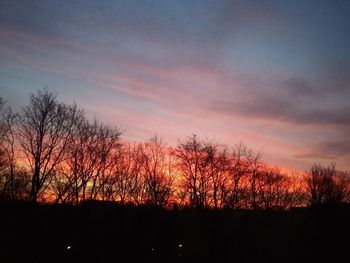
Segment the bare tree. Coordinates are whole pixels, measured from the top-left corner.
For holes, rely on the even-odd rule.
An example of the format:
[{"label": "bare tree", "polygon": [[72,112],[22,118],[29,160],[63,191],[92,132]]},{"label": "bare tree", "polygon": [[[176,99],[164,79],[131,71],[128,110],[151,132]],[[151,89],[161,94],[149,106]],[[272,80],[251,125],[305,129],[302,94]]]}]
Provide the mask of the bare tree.
[{"label": "bare tree", "polygon": [[144,203],[146,198],[146,186],[144,180],[144,165],[146,158],[144,152],[142,143],[136,144],[138,143],[133,143],[128,161],[132,162],[126,164],[128,168],[129,172],[128,176],[131,183],[131,187],[129,195],[130,197],[130,201],[138,205]]},{"label": "bare tree", "polygon": [[132,163],[131,150],[131,145],[123,143],[119,149],[114,154],[110,160],[111,164],[109,171],[110,171],[110,177],[112,178],[110,184],[111,184],[112,192],[108,198],[111,198],[120,202],[123,204],[125,204],[129,197],[131,191],[132,185],[132,179],[130,175],[135,168]]},{"label": "bare tree", "polygon": [[253,152],[242,143],[238,143],[232,150],[231,155],[229,159],[228,172],[228,179],[227,184],[224,185],[224,202],[226,207],[235,208],[240,208],[247,207],[247,195],[249,184],[249,180],[250,168],[251,162],[249,161],[249,157]]},{"label": "bare tree", "polygon": [[0,194],[3,198],[10,199],[25,199],[28,191],[27,187],[28,185],[28,175],[25,170],[19,168],[17,161],[16,139],[16,128],[17,114],[14,113],[10,107],[4,107],[5,103],[0,97]]},{"label": "bare tree", "polygon": [[206,176],[201,176],[208,178],[209,182],[211,202],[215,209],[222,207],[223,203],[223,194],[224,194],[223,190],[227,183],[227,173],[229,165],[227,153],[227,147],[216,144],[207,141],[204,145],[204,156],[202,172],[203,170],[206,174]]},{"label": "bare tree", "polygon": [[12,199],[16,198],[15,197],[15,186],[18,186],[15,181],[20,178],[16,178],[16,171],[17,167],[16,167],[15,144],[15,129],[16,115],[12,112],[11,108],[7,107],[9,108],[4,109],[2,113],[2,125],[1,123],[3,133],[1,137],[0,147],[0,151],[2,152],[3,157],[3,161],[6,165],[6,169],[3,169],[2,174],[4,177],[2,181],[3,185],[2,190],[2,194]]},{"label": "bare tree", "polygon": [[108,197],[110,200],[111,192],[113,189],[113,182],[115,181],[110,172],[112,164],[111,161],[115,153],[120,151],[117,150],[121,145],[119,141],[121,133],[118,128],[112,128],[108,126],[104,125],[100,125],[98,135],[99,133],[98,145],[97,149],[99,153],[98,156],[99,161],[97,170],[99,171],[99,175],[97,178],[97,186],[95,190],[95,195],[91,197],[95,199],[98,194],[104,201]]},{"label": "bare tree", "polygon": [[248,150],[246,154],[246,161],[248,162],[249,184],[249,190],[250,208],[254,210],[255,209],[259,208],[258,191],[258,186],[261,175],[259,171],[262,165],[261,159],[262,155],[260,152],[255,153],[251,150]]},{"label": "bare tree", "polygon": [[142,144],[133,142],[135,143],[122,143],[111,159],[111,165],[109,170],[110,185],[110,189],[114,191],[110,193],[113,197],[113,201],[114,200],[120,201],[123,205],[128,202],[132,202],[136,204],[142,204],[145,199],[145,185],[143,176],[144,170],[145,157],[143,149]]},{"label": "bare tree", "polygon": [[[1,118],[0,121],[0,138],[4,138],[3,137],[6,132],[6,127],[4,125],[3,119]],[[0,99],[0,112],[2,113],[4,108],[6,102],[5,101],[1,96]],[[2,115],[1,113],[1,117],[3,116]]]},{"label": "bare tree", "polygon": [[261,168],[259,172],[260,174],[258,184],[259,199],[259,203],[261,207],[267,210],[273,209],[278,210],[282,210],[287,208],[291,205],[290,202],[290,183],[291,181],[286,174],[282,173],[280,169],[276,167],[265,167],[267,166]]},{"label": "bare tree", "polygon": [[76,123],[76,131],[73,137],[72,142],[66,150],[66,161],[59,166],[59,171],[54,178],[52,185],[53,190],[56,194],[56,202],[62,202],[74,204],[78,204],[81,200],[85,200],[85,195],[88,182],[90,179],[91,169],[93,169],[93,160],[90,156],[90,149],[93,149],[92,144],[93,131],[90,127],[89,121],[82,116]]},{"label": "bare tree", "polygon": [[145,143],[143,148],[145,156],[144,169],[144,180],[146,195],[146,202],[152,205],[163,207],[167,206],[170,198],[173,192],[174,172],[172,157],[167,151],[169,150],[159,137],[155,136],[156,137],[151,138],[149,142]]},{"label": "bare tree", "polygon": [[71,143],[66,151],[67,160],[57,167],[57,171],[50,186],[56,194],[56,202],[63,202],[76,204],[87,199],[105,199],[107,194],[110,182],[109,170],[110,170],[112,156],[119,146],[120,131],[116,128],[112,128],[96,121],[91,124],[83,117],[77,121],[74,135]]},{"label": "bare tree", "polygon": [[184,143],[180,143],[176,149],[175,153],[177,160],[177,165],[178,169],[181,174],[182,178],[181,182],[181,186],[186,193],[189,200],[189,204],[191,208],[199,208],[204,207],[204,193],[201,193],[204,187],[205,182],[201,177],[203,146],[198,140],[196,135],[191,136],[193,137],[188,137]]},{"label": "bare tree", "polygon": [[[0,171],[2,178],[5,170],[7,166],[6,146],[6,135],[8,131],[8,127],[6,121],[4,117],[4,113],[5,101],[0,97],[0,142]],[[3,178],[1,181],[4,180]]]},{"label": "bare tree", "polygon": [[309,196],[309,203],[312,205],[327,203],[327,204],[334,203],[343,202],[347,200],[349,195],[349,191],[350,181],[348,173],[336,170],[336,166],[333,162],[332,164],[326,167],[316,164],[312,167],[310,171],[306,173],[305,177],[306,189]]},{"label": "bare tree", "polygon": [[106,125],[104,125],[95,121],[95,122],[92,126],[95,135],[93,148],[89,150],[93,150],[92,151],[89,156],[93,156],[93,161],[94,165],[93,169],[93,173],[91,176],[91,186],[89,189],[90,199],[96,199],[100,194],[104,195],[105,185],[109,179],[106,172],[106,169],[109,163],[109,160],[119,145],[119,138],[121,134],[120,130],[116,128],[112,128]]},{"label": "bare tree", "polygon": [[[68,105],[58,101],[55,94],[44,89],[29,95],[29,105],[23,108],[20,114],[13,113],[10,107],[5,107],[5,102],[0,96],[0,194],[1,198],[22,199],[27,195],[31,201],[36,202],[45,198],[54,198],[57,203],[63,202],[75,204],[88,199],[117,200],[124,204],[130,202],[137,204],[150,204],[165,207],[172,198],[193,208],[220,208],[224,207],[254,209],[285,209],[291,206],[305,204],[305,195],[308,195],[310,204],[334,203],[350,201],[350,173],[336,170],[334,163],[328,166],[314,165],[303,179],[303,186],[306,191],[301,191],[301,184],[297,179],[282,172],[276,167],[269,167],[261,161],[261,153],[252,151],[242,144],[238,144],[231,151],[225,146],[206,141],[200,141],[195,134],[179,144],[176,149],[169,149],[158,136],[145,143],[120,143],[120,129],[112,128],[98,121],[90,122],[86,119],[84,112],[75,105]],[[18,154],[23,155],[26,160],[24,168],[19,165]]]},{"label": "bare tree", "polygon": [[30,100],[29,105],[25,107],[19,117],[19,140],[22,150],[26,157],[29,166],[32,172],[30,198],[35,203],[49,185],[56,168],[65,158],[65,152],[72,140],[73,136],[73,130],[76,117],[79,113],[76,105],[68,105],[58,102],[54,93],[50,92],[46,89],[43,89],[34,94],[29,95]]},{"label": "bare tree", "polygon": [[0,193],[3,198],[6,194],[8,186],[8,174],[7,174],[10,161],[9,160],[8,148],[9,144],[8,143],[7,136],[9,129],[8,123],[6,120],[5,115],[5,102],[0,96]]}]

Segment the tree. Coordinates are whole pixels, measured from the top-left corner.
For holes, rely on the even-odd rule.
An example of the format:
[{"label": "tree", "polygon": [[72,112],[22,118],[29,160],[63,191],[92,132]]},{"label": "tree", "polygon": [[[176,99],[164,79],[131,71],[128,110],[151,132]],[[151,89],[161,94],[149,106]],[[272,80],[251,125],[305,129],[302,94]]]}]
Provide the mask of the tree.
[{"label": "tree", "polygon": [[114,153],[110,160],[111,164],[108,170],[109,174],[109,180],[111,192],[110,195],[113,199],[125,204],[128,202],[132,202],[136,204],[140,204],[144,202],[145,196],[145,185],[143,177],[144,169],[145,156],[143,150],[142,144],[138,143],[129,143],[123,142],[120,146]]},{"label": "tree", "polygon": [[1,172],[2,176],[1,180],[2,186],[2,195],[8,198],[13,199],[15,198],[15,194],[16,176],[16,169],[15,146],[15,127],[16,115],[12,112],[11,108],[8,107],[1,112],[1,120],[2,134],[0,138],[1,142],[0,143],[1,160],[2,166]]},{"label": "tree", "polygon": [[8,127],[6,121],[4,117],[4,111],[5,101],[0,97],[0,141],[0,172],[2,176],[4,172],[3,170],[6,169],[7,162],[5,146],[6,140],[6,135],[8,131]]},{"label": "tree", "polygon": [[202,174],[201,166],[202,162],[203,146],[198,140],[196,135],[191,136],[193,137],[188,137],[184,143],[180,143],[176,149],[175,154],[177,161],[177,167],[182,176],[181,182],[181,186],[186,193],[189,200],[189,204],[191,208],[203,208],[205,200],[204,201],[205,196],[204,189],[206,182],[204,178],[201,178]]},{"label": "tree", "polygon": [[90,152],[93,147],[93,140],[94,132],[85,116],[81,116],[81,118],[76,120],[75,126],[76,131],[71,142],[70,147],[67,148],[65,155],[66,155],[65,162],[58,166],[59,172],[53,177],[52,188],[56,195],[56,202],[63,202],[73,204],[78,204],[81,200],[85,200],[86,190],[88,182],[90,179],[91,170],[93,169],[94,161],[90,156]]},{"label": "tree", "polygon": [[292,180],[277,167],[268,167],[266,166],[261,168],[259,172],[260,174],[258,185],[259,198],[259,202],[260,206],[266,210],[270,210],[273,209],[278,210],[282,210],[286,209],[292,205],[296,201],[293,197],[291,192],[292,188]]},{"label": "tree", "polygon": [[145,157],[144,166],[144,180],[146,195],[146,203],[157,206],[164,207],[168,205],[168,202],[173,192],[174,171],[172,156],[168,153],[168,149],[159,137],[155,136],[149,140],[149,142],[145,143],[143,148]]},{"label": "tree", "polygon": [[110,169],[113,164],[111,160],[114,154],[120,146],[119,141],[120,133],[119,129],[110,127],[95,120],[92,124],[85,117],[81,116],[80,120],[76,120],[75,131],[72,141],[66,151],[66,160],[59,165],[51,183],[52,190],[56,193],[56,202],[64,202],[77,204],[81,201],[88,199],[95,199],[100,198],[104,200],[111,195],[109,187],[111,183]]},{"label": "tree", "polygon": [[249,175],[251,162],[248,159],[251,154],[252,156],[252,150],[248,149],[243,143],[238,143],[240,144],[235,145],[232,150],[228,159],[227,182],[224,186],[224,202],[226,207],[237,208],[248,207],[248,200],[247,195],[249,184]]},{"label": "tree", "polygon": [[14,113],[10,107],[4,107],[5,103],[3,99],[0,98],[0,197],[7,199],[24,199],[27,194],[28,178],[28,174],[24,170],[19,168],[16,162],[17,158],[16,143],[16,128],[17,114]]},{"label": "tree", "polygon": [[110,178],[107,175],[107,168],[109,164],[110,166],[109,160],[113,154],[119,146],[119,138],[121,134],[120,130],[117,128],[112,128],[106,125],[104,125],[95,121],[91,126],[94,137],[93,139],[94,143],[90,149],[89,155],[92,159],[93,167],[91,177],[91,186],[89,189],[89,199],[96,199],[100,195],[104,196],[105,191],[105,187]]},{"label": "tree", "polygon": [[1,196],[5,196],[7,191],[8,185],[8,178],[7,173],[9,165],[8,153],[7,148],[8,150],[8,142],[7,137],[6,139],[9,129],[8,123],[6,120],[4,107],[5,109],[5,102],[0,96],[0,186],[0,190]]},{"label": "tree", "polygon": [[209,180],[211,202],[215,209],[222,207],[223,203],[224,189],[227,183],[227,172],[229,165],[227,153],[227,147],[216,144],[210,142],[206,142],[203,149],[204,153],[204,157],[202,166],[202,170],[206,174],[201,176]]},{"label": "tree", "polygon": [[78,115],[81,113],[75,104],[71,105],[67,105],[63,103],[58,102],[55,94],[46,89],[42,89],[35,94],[29,94],[29,105],[22,109],[22,112],[19,117],[19,121],[18,125],[19,129],[19,142],[26,157],[27,161],[32,173],[30,196],[31,201],[36,202],[49,185],[56,168],[64,160],[66,151],[72,141],[74,133],[74,124]]},{"label": "tree", "polygon": [[348,173],[336,170],[336,166],[333,162],[330,166],[323,166],[318,164],[314,164],[309,172],[306,173],[305,178],[306,189],[309,196],[309,203],[312,205],[323,204],[329,204],[343,202],[347,200],[349,196],[350,178]]},{"label": "tree", "polygon": [[262,154],[259,152],[255,153],[251,150],[246,151],[246,159],[248,167],[249,179],[248,178],[249,184],[249,190],[248,190],[250,202],[250,208],[254,210],[255,209],[259,208],[258,195],[258,186],[261,175],[261,173],[259,173],[259,169],[261,168],[262,164],[261,160]]}]

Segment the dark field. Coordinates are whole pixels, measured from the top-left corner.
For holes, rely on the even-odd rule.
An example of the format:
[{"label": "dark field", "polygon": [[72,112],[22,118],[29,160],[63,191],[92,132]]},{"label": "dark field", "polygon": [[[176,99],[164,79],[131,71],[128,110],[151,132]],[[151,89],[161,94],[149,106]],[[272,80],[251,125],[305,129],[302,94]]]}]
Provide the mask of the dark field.
[{"label": "dark field", "polygon": [[77,207],[38,205],[18,202],[14,203],[1,203],[0,207],[1,211],[0,262],[345,262],[349,258],[350,206],[342,205],[330,207],[299,208],[286,212],[252,211],[221,211],[165,210],[149,207],[120,206],[114,203],[90,202]]}]

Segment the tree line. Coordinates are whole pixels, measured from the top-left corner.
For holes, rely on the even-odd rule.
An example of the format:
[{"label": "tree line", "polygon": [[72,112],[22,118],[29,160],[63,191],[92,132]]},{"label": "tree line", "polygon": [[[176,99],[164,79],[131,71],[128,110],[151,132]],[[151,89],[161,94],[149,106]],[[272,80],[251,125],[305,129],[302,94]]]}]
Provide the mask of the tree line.
[{"label": "tree line", "polygon": [[300,206],[348,202],[350,198],[350,172],[336,170],[335,163],[325,167],[316,163],[310,170],[300,174],[287,174],[277,167],[273,167],[265,163],[260,152],[255,152],[242,143],[237,144],[232,147],[201,139],[194,134],[179,142],[176,147],[167,146],[160,137],[156,136],[145,142],[128,142],[121,139],[121,129],[104,124],[98,120],[90,121],[83,110],[75,104],[67,104],[59,101],[55,93],[43,89],[29,95],[29,103],[19,112],[14,112],[0,96],[0,198],[7,200],[28,200],[34,202],[46,202],[76,204],[89,200],[117,201],[123,204],[144,204],[165,207],[177,206],[202,209],[206,208],[221,209],[225,208],[240,209],[272,209],[283,210],[295,206]]}]

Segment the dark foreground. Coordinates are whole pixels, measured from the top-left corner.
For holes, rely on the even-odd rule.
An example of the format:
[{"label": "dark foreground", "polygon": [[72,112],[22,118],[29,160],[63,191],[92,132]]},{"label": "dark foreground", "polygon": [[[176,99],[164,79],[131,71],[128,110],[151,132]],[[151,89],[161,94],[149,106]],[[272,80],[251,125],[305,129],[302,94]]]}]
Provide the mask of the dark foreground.
[{"label": "dark foreground", "polygon": [[344,262],[350,260],[350,206],[344,205],[303,209],[294,209],[288,212],[244,211],[193,211],[189,210],[169,211],[147,207],[123,207],[115,204],[95,202],[83,204],[79,207],[34,205],[26,203],[1,203],[0,262],[171,262]]}]

